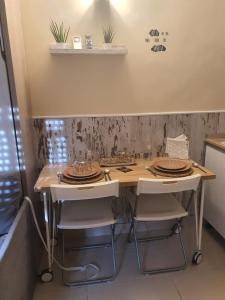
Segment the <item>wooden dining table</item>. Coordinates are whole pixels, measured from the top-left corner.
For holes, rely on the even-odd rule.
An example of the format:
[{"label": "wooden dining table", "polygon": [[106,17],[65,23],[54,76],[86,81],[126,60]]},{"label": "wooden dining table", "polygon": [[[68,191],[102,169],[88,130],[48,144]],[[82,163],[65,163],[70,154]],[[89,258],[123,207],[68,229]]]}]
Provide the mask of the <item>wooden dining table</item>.
[{"label": "wooden dining table", "polygon": [[[164,177],[159,175],[156,176],[148,170],[146,169],[154,163],[154,160],[150,160],[138,159],[135,164],[127,167],[133,170],[126,173],[122,172],[117,169],[119,167],[102,167],[103,171],[106,168],[110,170],[110,175],[113,180],[117,179],[120,183],[120,186],[127,187],[136,186],[139,178],[151,178],[158,179],[163,178],[168,179],[168,177]],[[67,168],[68,164],[56,164],[52,165],[46,165],[42,170],[33,189],[37,192],[42,191],[50,188],[51,184],[57,184],[58,180],[57,173],[62,172]],[[213,179],[217,176],[213,172],[202,166],[199,166],[205,171],[203,171],[196,167],[193,167],[193,175],[200,174],[202,179],[205,180]],[[92,164],[98,164],[96,161]],[[104,181],[104,177],[103,179],[100,181]]]},{"label": "wooden dining table", "polygon": [[[53,165],[46,165],[42,170],[38,178],[34,187],[35,192],[41,193],[41,199],[43,199],[44,205],[44,215],[46,231],[46,238],[48,250],[48,267],[50,271],[52,268],[52,264],[53,260],[51,256],[52,251],[51,234],[51,206],[50,193],[49,193],[51,185],[59,183],[59,179],[57,175],[60,171],[61,174],[68,166],[68,164],[55,164]],[[169,177],[162,176],[154,174],[147,169],[150,166],[155,162],[151,160],[137,159],[135,165],[128,166],[132,171],[125,173],[118,170],[117,167],[107,167],[110,171],[110,176],[112,180],[119,180],[120,186],[123,187],[135,187],[137,184],[139,178],[164,179],[168,179]],[[202,166],[198,165],[200,167],[192,166],[193,170],[192,175],[199,174],[201,177],[201,192],[198,201],[198,213],[196,229],[197,243],[197,247],[194,255],[202,255],[202,234],[203,218],[204,202],[205,184],[207,180],[215,179],[216,176],[213,172]],[[93,162],[93,164],[98,164],[97,162]],[[101,181],[105,181],[104,177]],[[103,170],[107,169],[104,166]]]}]

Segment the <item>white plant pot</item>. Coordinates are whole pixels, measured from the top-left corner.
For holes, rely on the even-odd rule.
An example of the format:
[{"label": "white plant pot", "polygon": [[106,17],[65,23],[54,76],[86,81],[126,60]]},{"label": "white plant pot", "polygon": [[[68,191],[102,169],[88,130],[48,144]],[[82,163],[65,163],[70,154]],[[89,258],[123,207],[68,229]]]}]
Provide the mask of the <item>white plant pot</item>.
[{"label": "white plant pot", "polygon": [[112,47],[112,43],[103,43],[103,48],[106,49],[111,49]]},{"label": "white plant pot", "polygon": [[69,43],[54,43],[50,45],[50,48],[53,49],[66,49],[70,48]]}]

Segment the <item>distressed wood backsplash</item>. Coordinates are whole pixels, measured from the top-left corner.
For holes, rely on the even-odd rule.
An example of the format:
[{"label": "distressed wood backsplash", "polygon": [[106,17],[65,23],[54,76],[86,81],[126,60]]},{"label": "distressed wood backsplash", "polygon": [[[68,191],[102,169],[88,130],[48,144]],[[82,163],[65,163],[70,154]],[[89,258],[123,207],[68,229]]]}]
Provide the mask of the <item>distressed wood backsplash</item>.
[{"label": "distressed wood backsplash", "polygon": [[151,146],[152,156],[154,157],[164,151],[166,137],[175,137],[183,133],[189,137],[190,141],[190,157],[201,163],[204,161],[204,141],[205,137],[213,134],[225,133],[225,113],[219,113],[176,114],[160,115],[138,116],[112,117],[94,117],[47,119],[34,119],[33,123],[34,129],[34,140],[38,165],[40,169],[45,163],[64,162],[71,162],[77,159],[85,159],[89,149],[96,160],[101,156],[109,156],[117,151],[121,151],[126,149],[130,152],[142,154],[148,152],[149,145]]}]

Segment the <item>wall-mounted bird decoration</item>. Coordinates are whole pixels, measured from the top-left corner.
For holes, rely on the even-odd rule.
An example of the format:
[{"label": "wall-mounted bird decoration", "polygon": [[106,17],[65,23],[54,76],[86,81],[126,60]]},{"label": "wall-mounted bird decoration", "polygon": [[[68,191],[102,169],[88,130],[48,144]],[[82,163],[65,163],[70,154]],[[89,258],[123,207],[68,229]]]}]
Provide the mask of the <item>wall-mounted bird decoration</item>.
[{"label": "wall-mounted bird decoration", "polygon": [[161,31],[161,32],[157,29],[151,29],[149,32],[149,36],[146,37],[145,40],[146,43],[150,43],[151,41],[154,43],[152,47],[151,46],[151,51],[154,52],[164,52],[168,49],[167,48],[165,44],[167,43],[167,38],[169,34],[168,32]]}]

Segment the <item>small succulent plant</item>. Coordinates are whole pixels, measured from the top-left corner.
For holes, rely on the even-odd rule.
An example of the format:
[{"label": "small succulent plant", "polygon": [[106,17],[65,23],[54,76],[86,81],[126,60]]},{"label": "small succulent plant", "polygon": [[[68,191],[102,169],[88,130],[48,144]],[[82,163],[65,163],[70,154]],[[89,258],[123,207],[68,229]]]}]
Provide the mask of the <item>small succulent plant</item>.
[{"label": "small succulent plant", "polygon": [[64,26],[63,22],[60,24],[58,24],[52,20],[51,21],[50,26],[50,30],[54,38],[57,43],[66,43],[70,29],[70,27],[66,28],[64,28]]},{"label": "small succulent plant", "polygon": [[112,26],[107,26],[109,27],[103,28],[103,32],[104,42],[107,43],[112,43],[113,40],[115,36],[115,32],[113,30]]}]

